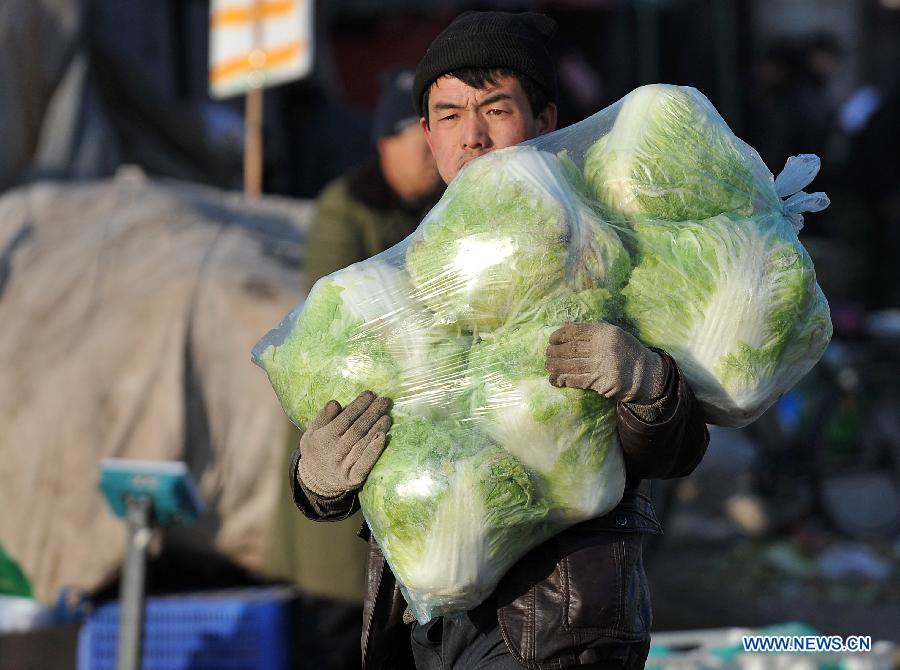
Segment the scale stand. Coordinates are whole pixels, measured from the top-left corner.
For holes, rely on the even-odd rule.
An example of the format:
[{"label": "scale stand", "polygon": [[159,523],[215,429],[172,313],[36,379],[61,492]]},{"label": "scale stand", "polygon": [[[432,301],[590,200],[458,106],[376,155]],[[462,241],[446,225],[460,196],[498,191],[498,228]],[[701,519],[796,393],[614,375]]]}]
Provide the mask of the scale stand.
[{"label": "scale stand", "polygon": [[128,537],[120,591],[120,612],[117,657],[117,670],[140,670],[147,549],[155,525],[162,526],[176,520],[192,523],[204,510],[192,478],[184,461],[147,461],[120,459],[104,459],[101,463],[100,488],[115,514],[127,521]]}]

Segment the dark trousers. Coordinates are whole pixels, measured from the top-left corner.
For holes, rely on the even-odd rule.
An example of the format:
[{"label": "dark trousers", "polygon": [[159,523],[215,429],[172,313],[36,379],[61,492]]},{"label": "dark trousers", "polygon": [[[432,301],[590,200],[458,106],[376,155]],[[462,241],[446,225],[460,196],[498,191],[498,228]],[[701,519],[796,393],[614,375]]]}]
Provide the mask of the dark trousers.
[{"label": "dark trousers", "polygon": [[[483,607],[458,618],[436,618],[424,625],[413,624],[411,642],[416,670],[521,670],[522,666],[511,655],[500,633],[495,614],[490,617],[478,615],[484,612]],[[649,639],[632,644],[611,645],[608,649],[608,659],[587,665],[582,665],[577,668],[600,670],[639,670],[644,668],[650,644]]]}]

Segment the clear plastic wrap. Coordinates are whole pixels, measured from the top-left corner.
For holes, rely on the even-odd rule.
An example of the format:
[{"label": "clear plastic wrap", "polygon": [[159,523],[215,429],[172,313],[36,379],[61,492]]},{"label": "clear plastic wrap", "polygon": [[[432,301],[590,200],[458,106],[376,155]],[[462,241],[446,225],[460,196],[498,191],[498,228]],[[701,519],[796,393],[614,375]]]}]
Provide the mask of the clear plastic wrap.
[{"label": "clear plastic wrap", "polygon": [[797,158],[777,183],[753,150],[734,136],[709,102],[695,89],[658,85],[643,87],[582,122],[524,144],[490,153],[466,165],[411,237],[379,255],[319,280],[305,301],[254,348],[254,360],[265,369],[286,413],[304,428],[331,397],[345,404],[367,389],[394,399],[388,445],[359,493],[363,512],[418,620],[476,607],[517,559],[562,529],[611,510],[622,496],[625,472],[616,432],[614,403],[593,392],[551,387],[543,366],[550,333],[567,321],[615,323],[674,356],[711,422],[740,426],[754,419],[816,363],[831,335],[828,305],[817,285],[811,261],[797,238],[803,212],[828,206],[824,194],[796,194],[815,176],[816,157]]},{"label": "clear plastic wrap", "polygon": [[645,345],[658,347],[672,354],[689,382],[710,423],[737,428],[751,423],[812,368],[831,339],[832,327],[827,302],[816,282],[813,264],[798,238],[805,212],[823,211],[829,204],[826,194],[802,192],[817,174],[821,162],[812,154],[790,157],[776,180],[751,147],[735,136],[709,101],[694,88],[665,85],[641,86],[614,105],[569,128],[536,139],[531,144],[571,162],[570,181],[585,180],[578,188],[619,235],[631,255],[632,269],[623,291],[623,322]]}]

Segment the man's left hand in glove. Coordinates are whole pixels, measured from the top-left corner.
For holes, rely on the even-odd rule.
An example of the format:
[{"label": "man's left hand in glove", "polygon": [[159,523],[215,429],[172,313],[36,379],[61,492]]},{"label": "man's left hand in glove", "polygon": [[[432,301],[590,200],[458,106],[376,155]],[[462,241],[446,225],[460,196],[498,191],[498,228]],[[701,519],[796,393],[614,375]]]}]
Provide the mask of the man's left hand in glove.
[{"label": "man's left hand in glove", "polygon": [[609,323],[576,323],[568,322],[551,334],[546,354],[545,366],[550,374],[550,383],[557,387],[591,389],[611,399],[624,403],[651,404],[658,400],[666,390],[667,368],[662,356],[644,346],[634,337],[620,328]]}]

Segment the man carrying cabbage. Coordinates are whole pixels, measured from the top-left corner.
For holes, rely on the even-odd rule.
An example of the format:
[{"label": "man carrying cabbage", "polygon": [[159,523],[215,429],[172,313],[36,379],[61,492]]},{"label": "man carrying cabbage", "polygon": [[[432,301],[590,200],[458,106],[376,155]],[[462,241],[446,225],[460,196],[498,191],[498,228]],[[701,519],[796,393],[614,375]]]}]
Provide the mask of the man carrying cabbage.
[{"label": "man carrying cabbage", "polygon": [[[641,534],[662,532],[649,500],[649,479],[679,477],[689,474],[703,457],[708,441],[708,433],[693,395],[669,354],[647,347],[612,323],[590,322],[591,310],[565,304],[556,311],[546,308],[547,322],[561,315],[552,328],[535,331],[546,345],[544,361],[550,381],[520,382],[540,394],[549,389],[585,389],[584,402],[608,402],[624,459],[624,495],[611,512],[567,528],[532,550],[503,575],[492,594],[461,616],[437,616],[426,622],[414,621],[379,545],[370,537],[362,646],[365,668],[488,668],[643,667],[649,648],[651,613],[648,586],[641,559]],[[465,12],[437,37],[417,67],[413,98],[441,176],[449,184],[471,160],[556,129],[556,76],[549,45],[556,27],[551,19],[534,13]],[[325,521],[343,520],[359,509],[359,493],[388,441],[393,400],[366,391],[344,406],[331,399],[308,425],[293,459],[290,475],[295,504],[310,519]],[[493,349],[471,347],[470,360],[479,351],[490,360]],[[415,258],[405,258],[412,273]]]}]

